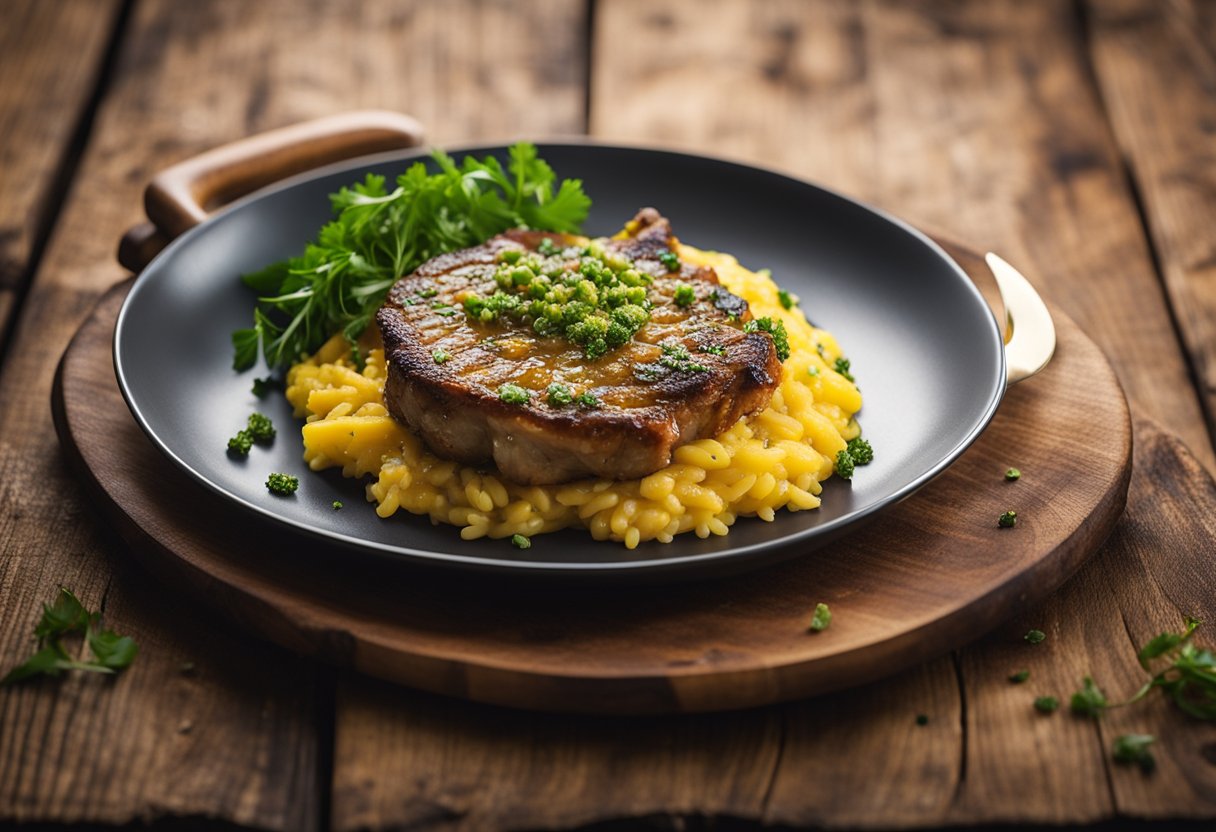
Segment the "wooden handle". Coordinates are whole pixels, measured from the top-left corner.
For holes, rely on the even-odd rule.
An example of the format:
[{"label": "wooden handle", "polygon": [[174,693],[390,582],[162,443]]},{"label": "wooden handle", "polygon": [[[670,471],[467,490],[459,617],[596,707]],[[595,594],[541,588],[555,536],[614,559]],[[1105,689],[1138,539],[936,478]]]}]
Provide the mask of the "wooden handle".
[{"label": "wooden handle", "polygon": [[209,213],[241,196],[285,178],[336,161],[386,151],[418,146],[423,142],[423,128],[411,116],[387,111],[370,110],[344,113],[262,133],[217,148],[181,162],[159,173],[145,189],[145,211],[151,223],[134,227],[125,234],[118,249],[118,262],[137,273],[172,239],[206,219]]}]

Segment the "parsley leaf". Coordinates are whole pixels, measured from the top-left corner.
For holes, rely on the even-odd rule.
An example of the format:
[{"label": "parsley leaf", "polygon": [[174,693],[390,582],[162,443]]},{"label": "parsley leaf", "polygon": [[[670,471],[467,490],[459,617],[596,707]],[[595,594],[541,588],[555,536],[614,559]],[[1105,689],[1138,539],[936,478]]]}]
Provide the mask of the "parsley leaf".
[{"label": "parsley leaf", "polygon": [[1113,756],[1116,762],[1123,764],[1134,764],[1139,766],[1144,773],[1151,773],[1156,767],[1156,761],[1148,747],[1157,739],[1153,735],[1137,734],[1127,734],[1116,737],[1113,744]]},{"label": "parsley leaf", "polygon": [[1083,680],[1083,687],[1072,695],[1070,702],[1070,710],[1075,714],[1084,716],[1097,717],[1108,707],[1109,703],[1104,693],[1097,686],[1091,677],[1086,676]]},{"label": "parsley leaf", "polygon": [[824,603],[818,603],[815,608],[809,629],[816,632],[821,632],[825,630],[830,626],[832,615],[828,605]]},{"label": "parsley leaf", "polygon": [[[130,665],[138,653],[138,647],[132,639],[99,627],[100,613],[89,612],[71,591],[61,587],[53,605],[44,605],[42,617],[35,630],[40,649],[22,664],[10,670],[0,681],[0,685],[15,683],[38,676],[58,677],[66,669],[111,674]],[[64,637],[82,632],[95,661],[81,662],[73,660],[61,642]]]}]

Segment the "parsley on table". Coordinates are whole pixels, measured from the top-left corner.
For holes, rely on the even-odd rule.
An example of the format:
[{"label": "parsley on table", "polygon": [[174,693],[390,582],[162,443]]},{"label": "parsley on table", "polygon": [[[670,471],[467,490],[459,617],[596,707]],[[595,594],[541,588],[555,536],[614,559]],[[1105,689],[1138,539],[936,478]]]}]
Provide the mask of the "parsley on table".
[{"label": "parsley on table", "polygon": [[1017,684],[1021,684],[1029,679],[1030,673],[1028,670],[1020,670],[1010,675],[1008,678],[1011,683]]},{"label": "parsley on table", "polygon": [[832,618],[832,614],[829,607],[826,603],[818,603],[815,608],[809,627],[809,629],[815,632],[821,632],[827,629],[830,625]]},{"label": "parsley on table", "polygon": [[[53,605],[43,605],[43,615],[35,629],[39,650],[22,664],[14,668],[0,680],[0,684],[10,684],[41,675],[56,677],[66,670],[75,670],[111,674],[130,666],[138,653],[138,645],[130,638],[100,627],[100,613],[88,611],[70,590],[61,587]],[[75,634],[83,634],[94,661],[77,661],[72,659],[62,642],[63,637]]]},{"label": "parsley on table", "polygon": [[1042,696],[1035,699],[1033,704],[1035,709],[1042,713],[1051,713],[1057,710],[1059,706],[1059,702],[1057,698],[1052,696]]},{"label": "parsley on table", "polygon": [[1013,510],[1007,510],[998,517],[998,526],[1001,528],[1011,528],[1016,525],[1018,517],[1017,512]]},{"label": "parsley on table", "polygon": [[438,254],[469,247],[513,227],[577,233],[591,206],[579,180],[557,180],[552,168],[539,157],[535,145],[522,142],[509,147],[506,167],[495,158],[466,158],[459,164],[439,150],[431,155],[438,172],[431,173],[423,162],[417,162],[398,177],[391,191],[384,176],[369,174],[361,181],[330,196],[334,219],[319,230],[316,238],[300,255],[244,276],[243,281],[259,295],[251,327],[233,332],[234,370],[251,368],[261,352],[270,368],[285,367],[341,330],[352,343],[366,328],[390,286],[400,277]]},{"label": "parsley on table", "polygon": [[1021,477],[1021,473],[1019,469],[1014,467],[1009,467],[1006,471],[1004,476],[1006,481],[1016,481]]},{"label": "parsley on table", "polygon": [[1148,747],[1157,740],[1153,735],[1139,734],[1126,734],[1116,737],[1113,744],[1113,758],[1117,763],[1138,765],[1145,774],[1152,772],[1156,766],[1156,761]]},{"label": "parsley on table", "polygon": [[1036,629],[1031,629],[1023,637],[1025,641],[1031,644],[1037,644],[1041,643],[1046,639],[1046,635],[1043,631]]},{"label": "parsley on table", "polygon": [[1105,695],[1095,683],[1091,677],[1086,676],[1083,680],[1083,687],[1072,695],[1070,702],[1070,710],[1075,714],[1083,716],[1097,717],[1110,705]]}]

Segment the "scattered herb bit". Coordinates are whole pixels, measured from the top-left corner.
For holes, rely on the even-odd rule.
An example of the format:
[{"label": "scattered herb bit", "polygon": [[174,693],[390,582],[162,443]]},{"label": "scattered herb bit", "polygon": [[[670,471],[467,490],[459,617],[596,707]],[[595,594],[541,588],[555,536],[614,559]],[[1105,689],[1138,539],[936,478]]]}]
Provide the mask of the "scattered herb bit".
[{"label": "scattered herb bit", "polygon": [[556,382],[549,385],[547,389],[547,399],[550,406],[557,407],[567,406],[573,402],[573,396],[571,391],[566,385]]},{"label": "scattered herb bit", "polygon": [[546,257],[556,254],[559,250],[551,238],[544,237],[537,246],[537,252]]},{"label": "scattered herb bit", "polygon": [[690,285],[682,283],[679,283],[674,292],[673,299],[676,305],[682,307],[687,307],[693,304],[696,300],[694,288]]},{"label": "scattered herb bit", "polygon": [[836,472],[843,480],[851,480],[854,472],[855,463],[852,457],[847,450],[842,450],[837,453],[836,460]]},{"label": "scattered herb bit", "polygon": [[240,456],[247,456],[251,450],[254,440],[252,434],[247,430],[243,429],[228,440],[227,448],[232,454]]},{"label": "scattered herb bit", "polygon": [[283,496],[291,495],[297,491],[299,485],[299,481],[296,477],[280,473],[271,473],[268,478],[266,485],[269,491],[275,494]]},{"label": "scattered herb bit", "polygon": [[784,309],[789,310],[792,308],[795,302],[792,295],[787,291],[783,289],[779,289],[777,293],[779,302]]},{"label": "scattered herb bit", "polygon": [[254,441],[261,443],[267,443],[273,440],[276,435],[276,431],[271,420],[266,416],[260,413],[255,412],[248,417],[247,430]]},{"label": "scattered herb bit", "polygon": [[1015,526],[1017,522],[1017,512],[1013,510],[1007,510],[998,517],[998,526],[1002,528],[1011,528]]},{"label": "scattered herb bit", "polygon": [[452,355],[442,348],[435,348],[432,352],[432,357],[435,364],[441,365],[449,361]]},{"label": "scattered herb bit", "polygon": [[1042,713],[1051,713],[1057,710],[1059,706],[1059,702],[1057,698],[1053,696],[1043,696],[1035,698],[1033,705],[1035,709]]},{"label": "scattered herb bit", "polygon": [[703,345],[699,347],[699,352],[721,356],[725,354],[725,348],[721,345],[714,345]]},{"label": "scattered herb bit", "polygon": [[816,377],[820,375],[820,369],[816,366],[809,366],[807,372],[810,377]]},{"label": "scattered herb bit", "polygon": [[1030,673],[1028,670],[1020,670],[1010,675],[1008,679],[1011,683],[1020,684],[1028,680]]},{"label": "scattered herb bit", "polygon": [[551,167],[539,158],[534,144],[518,143],[509,148],[506,167],[495,158],[465,158],[460,165],[438,150],[431,157],[439,172],[429,173],[425,163],[417,162],[396,178],[396,187],[389,192],[384,176],[368,174],[363,181],[330,196],[334,217],[300,255],[242,278],[259,296],[252,327],[233,333],[234,369],[252,367],[260,350],[271,367],[282,367],[315,350],[335,332],[342,331],[352,343],[364,331],[394,280],[436,255],[475,245],[514,226],[576,233],[591,206],[579,180],[558,181]]},{"label": "scattered herb bit", "polygon": [[595,409],[600,407],[600,401],[597,396],[590,392],[585,392],[576,397],[575,402],[581,407],[589,409]]},{"label": "scattered herb bit", "polygon": [[1070,710],[1075,714],[1084,716],[1097,717],[1110,705],[1105,695],[1096,685],[1091,677],[1086,676],[1083,680],[1083,688],[1072,695],[1070,702]]},{"label": "scattered herb bit", "polygon": [[1019,479],[1021,475],[1020,470],[1011,466],[1006,471],[1004,476],[1006,481],[1015,481]]},{"label": "scattered herb bit", "polygon": [[1117,737],[1113,744],[1113,757],[1116,762],[1129,765],[1133,764],[1139,766],[1144,773],[1150,773],[1156,768],[1156,761],[1148,747],[1157,739],[1153,735],[1139,734],[1126,734]]},{"label": "scattered herb bit", "polygon": [[676,342],[668,342],[660,345],[662,354],[658,361],[658,364],[671,370],[683,372],[705,372],[708,368],[697,362],[693,361],[692,357],[684,345]]},{"label": "scattered herb bit", "polygon": [[678,257],[674,252],[666,251],[660,254],[658,258],[668,272],[675,272],[680,270],[681,265]]},{"label": "scattered herb bit", "polygon": [[828,605],[824,603],[818,603],[815,608],[809,627],[810,631],[821,632],[825,630],[830,626],[832,615]]},{"label": "scattered herb bit", "polygon": [[332,506],[333,510],[341,510],[343,507],[343,502],[336,500],[332,502]]},{"label": "scattered herb bit", "polygon": [[1046,639],[1046,635],[1043,631],[1036,629],[1030,629],[1024,636],[1025,641],[1031,644],[1040,644]]},{"label": "scattered herb bit", "polygon": [[836,359],[834,364],[834,368],[836,372],[850,382],[854,382],[856,378],[850,373],[851,363],[849,359],[841,357]]},{"label": "scattered herb bit", "polygon": [[856,465],[867,465],[873,461],[874,455],[872,447],[868,441],[860,437],[850,440],[847,444],[847,451]]},{"label": "scattered herb bit", "polygon": [[[12,669],[0,680],[0,684],[10,684],[41,675],[56,677],[66,670],[75,670],[111,674],[130,665],[138,654],[138,647],[131,638],[100,628],[100,612],[89,612],[69,589],[61,587],[53,605],[43,605],[43,616],[35,628],[39,650],[24,663]],[[94,661],[82,662],[73,660],[61,641],[64,637],[73,634],[83,634]]]},{"label": "scattered herb bit", "polygon": [[1163,633],[1151,640],[1139,653],[1140,662],[1147,670],[1152,660],[1164,658],[1170,663],[1151,678],[1127,704],[1137,701],[1155,687],[1163,690],[1181,710],[1193,717],[1205,720],[1216,720],[1216,655],[1211,650],[1196,647],[1190,640],[1201,622],[1189,616],[1184,621],[1183,633]]},{"label": "scattered herb bit", "polygon": [[774,321],[768,317],[763,317],[746,322],[743,330],[750,333],[760,331],[769,333],[773,340],[778,359],[783,362],[789,358],[790,350],[787,332],[782,321]]},{"label": "scattered herb bit", "polygon": [[921,727],[925,726],[929,723],[929,719],[928,715],[924,714],[918,714],[915,720],[916,725]]},{"label": "scattered herb bit", "polygon": [[252,394],[258,398],[264,398],[270,391],[273,381],[272,377],[255,378],[252,383]]},{"label": "scattered herb bit", "polygon": [[529,549],[532,545],[529,537],[519,534],[514,534],[511,539],[512,545],[519,549],[524,550]]},{"label": "scattered herb bit", "polygon": [[505,383],[499,387],[498,393],[500,400],[508,404],[521,405],[525,405],[529,403],[531,395],[527,390],[512,383]]}]

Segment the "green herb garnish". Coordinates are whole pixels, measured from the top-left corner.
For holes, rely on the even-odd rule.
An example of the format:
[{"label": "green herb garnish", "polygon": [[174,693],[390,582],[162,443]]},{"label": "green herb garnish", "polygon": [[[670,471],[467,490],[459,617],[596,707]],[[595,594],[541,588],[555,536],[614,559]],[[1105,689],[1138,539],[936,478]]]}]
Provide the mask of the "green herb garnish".
[{"label": "green herb garnish", "polygon": [[834,368],[836,372],[850,382],[854,382],[856,378],[850,373],[851,364],[850,360],[846,358],[837,358],[834,363]]},{"label": "green herb garnish", "polygon": [[343,502],[336,500],[332,502],[332,506],[333,510],[341,510],[343,507]]},{"label": "green herb garnish", "polygon": [[273,381],[272,377],[255,378],[252,383],[252,388],[251,392],[258,398],[264,398],[270,391]]},{"label": "green herb garnish", "polygon": [[1153,735],[1139,734],[1127,734],[1116,737],[1113,744],[1113,759],[1120,764],[1139,766],[1144,773],[1150,773],[1156,768],[1156,761],[1148,747],[1157,739]]},{"label": "green herb garnish", "polygon": [[708,368],[700,363],[693,361],[692,357],[685,346],[677,342],[668,342],[660,345],[662,354],[657,363],[661,366],[671,370],[683,372],[705,372]]},{"label": "green herb garnish", "polygon": [[666,251],[657,256],[659,260],[668,272],[675,272],[680,270],[681,265],[678,257],[674,252]]},{"label": "green herb garnish", "polygon": [[674,292],[673,299],[676,305],[682,307],[687,307],[691,305],[695,302],[695,291],[692,286],[682,283],[678,284]]},{"label": "green herb garnish", "polygon": [[818,603],[815,608],[809,627],[810,631],[820,632],[825,630],[830,626],[832,615],[828,605],[824,603]]},{"label": "green herb garnish", "polygon": [[1084,716],[1097,717],[1108,707],[1109,703],[1104,693],[1097,686],[1091,677],[1086,676],[1083,680],[1083,687],[1072,695],[1070,702],[1070,709],[1073,713]]},{"label": "green herb garnish", "polygon": [[721,345],[714,345],[703,345],[698,348],[699,352],[721,356],[725,355],[726,349]]},{"label": "green herb garnish", "polygon": [[835,466],[837,474],[844,480],[850,480],[853,476],[855,464],[853,459],[847,450],[842,450],[837,453]]},{"label": "green herb garnish", "polygon": [[254,442],[254,438],[248,430],[244,429],[228,440],[227,447],[229,452],[238,456],[248,456]]},{"label": "green herb garnish", "polygon": [[254,441],[261,443],[268,443],[274,439],[276,435],[276,431],[270,418],[260,413],[255,412],[248,417],[247,430]]},{"label": "green herb garnish", "polygon": [[441,365],[449,361],[452,355],[442,348],[435,348],[432,352],[432,358],[435,364]]},{"label": "green herb garnish", "polygon": [[561,407],[573,403],[573,396],[571,390],[564,384],[553,382],[547,389],[547,399],[550,406],[557,407]]},{"label": "green herb garnish", "polygon": [[1030,673],[1028,670],[1020,670],[1010,675],[1008,679],[1011,683],[1020,684],[1028,680]]},{"label": "green herb garnish", "polygon": [[747,322],[744,326],[744,331],[749,333],[761,331],[769,333],[773,340],[778,359],[783,362],[789,358],[790,350],[787,332],[782,321],[775,321],[767,316]]},{"label": "green herb garnish", "polygon": [[998,526],[1002,528],[1011,528],[1016,525],[1018,516],[1016,511],[1012,510],[1007,510],[998,517]]},{"label": "green herb garnish", "polygon": [[242,279],[260,295],[251,327],[233,333],[234,369],[246,369],[254,364],[260,349],[270,367],[284,367],[316,349],[335,332],[341,331],[353,342],[364,331],[391,284],[435,255],[475,245],[509,228],[518,227],[576,233],[591,206],[579,180],[564,180],[555,188],[556,176],[531,143],[518,143],[509,148],[506,168],[492,156],[479,161],[467,156],[460,165],[439,150],[431,155],[439,172],[430,174],[425,163],[417,162],[397,178],[395,188],[389,192],[384,176],[368,174],[363,181],[330,196],[335,219],[324,226],[300,256],[271,265]]},{"label": "green herb garnish", "polygon": [[601,403],[597,396],[589,392],[584,392],[575,398],[575,402],[581,407],[588,409],[595,409],[599,407]]},{"label": "green herb garnish", "polygon": [[296,477],[280,473],[271,473],[267,479],[266,486],[270,492],[283,496],[291,495],[297,491],[299,485],[299,481]]},{"label": "green herb garnish", "polygon": [[516,405],[525,405],[529,403],[531,396],[530,392],[523,388],[512,383],[505,383],[499,387],[498,392],[499,399],[506,403]]},{"label": "green herb garnish", "polygon": [[816,366],[809,366],[808,369],[808,375],[813,378],[820,375],[820,369]]},{"label": "green herb garnish", "polygon": [[519,534],[514,534],[511,539],[512,545],[519,549],[524,550],[531,548],[531,541],[529,537]]},{"label": "green herb garnish", "polygon": [[544,237],[537,246],[537,251],[542,255],[547,257],[558,253],[559,249],[554,243],[552,239]]},{"label": "green herb garnish", "polygon": [[922,727],[926,726],[929,722],[929,717],[925,714],[918,714],[915,719],[916,725]]},{"label": "green herb garnish", "polygon": [[1006,481],[1015,481],[1019,479],[1021,475],[1020,470],[1011,466],[1006,471],[1004,476]]},{"label": "green herb garnish", "polygon": [[1042,696],[1036,698],[1033,703],[1034,708],[1042,713],[1051,713],[1057,710],[1059,706],[1059,702],[1057,698],[1053,696]]},{"label": "green herb garnish", "polygon": [[1043,631],[1036,629],[1031,629],[1023,637],[1026,642],[1037,645],[1041,643],[1046,639],[1046,635]]},{"label": "green herb garnish", "polygon": [[[88,612],[78,598],[68,589],[61,587],[53,605],[43,605],[43,616],[35,628],[39,650],[22,664],[12,669],[0,680],[0,684],[10,684],[41,675],[56,677],[66,670],[75,670],[111,674],[129,666],[134,661],[139,648],[131,638],[100,628],[100,612]],[[82,633],[94,660],[83,662],[72,659],[62,642],[64,636]]]},{"label": "green herb garnish", "polygon": [[787,291],[783,289],[779,289],[777,293],[779,302],[784,309],[789,310],[793,307],[795,302],[792,295]]},{"label": "green herb garnish", "polygon": [[874,455],[872,447],[868,441],[860,437],[848,441],[847,446],[847,451],[856,465],[867,465],[873,461]]}]

